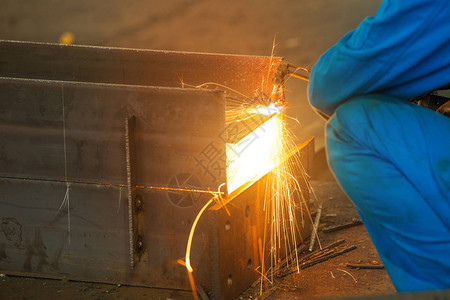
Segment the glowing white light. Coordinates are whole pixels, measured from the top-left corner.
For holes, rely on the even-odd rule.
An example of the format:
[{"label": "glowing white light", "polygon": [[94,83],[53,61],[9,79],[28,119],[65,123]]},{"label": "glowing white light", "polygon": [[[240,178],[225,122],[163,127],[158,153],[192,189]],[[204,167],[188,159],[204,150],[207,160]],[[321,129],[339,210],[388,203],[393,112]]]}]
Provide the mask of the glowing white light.
[{"label": "glowing white light", "polygon": [[278,114],[272,117],[242,139],[238,143],[231,145],[227,145],[227,183],[228,193],[230,193],[242,185],[248,182],[257,180],[262,176],[266,174],[276,166],[278,157],[277,140],[281,132],[280,127],[279,129],[281,114]]},{"label": "glowing white light", "polygon": [[280,105],[278,106],[274,103],[270,103],[270,105],[268,106],[258,106],[255,108],[249,109],[248,108],[247,113],[253,114],[257,114],[267,116],[271,116],[282,112],[285,107],[285,105]]}]

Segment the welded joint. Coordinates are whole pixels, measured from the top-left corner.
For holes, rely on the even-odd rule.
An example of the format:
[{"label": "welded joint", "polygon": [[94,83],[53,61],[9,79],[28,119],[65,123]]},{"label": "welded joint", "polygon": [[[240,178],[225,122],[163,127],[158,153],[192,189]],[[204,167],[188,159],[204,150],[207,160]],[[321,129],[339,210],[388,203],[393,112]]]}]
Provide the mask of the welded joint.
[{"label": "welded joint", "polygon": [[142,196],[137,192],[136,183],[136,169],[135,146],[135,135],[136,117],[134,116],[125,119],[125,137],[126,159],[127,182],[128,194],[127,193],[128,214],[129,250],[130,258],[130,268],[134,269],[137,261],[138,263],[145,249],[144,244],[142,230],[144,205]]}]

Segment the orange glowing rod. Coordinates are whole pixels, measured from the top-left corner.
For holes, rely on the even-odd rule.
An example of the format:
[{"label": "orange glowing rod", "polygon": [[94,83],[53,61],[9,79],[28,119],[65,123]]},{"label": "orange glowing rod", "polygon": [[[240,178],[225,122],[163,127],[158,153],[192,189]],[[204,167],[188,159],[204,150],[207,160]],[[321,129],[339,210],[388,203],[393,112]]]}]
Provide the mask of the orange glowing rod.
[{"label": "orange glowing rod", "polygon": [[188,239],[186,251],[186,260],[185,258],[186,267],[189,273],[193,273],[193,269],[190,262],[190,257],[192,241],[196,226],[201,216],[206,209],[216,198],[216,196],[214,196],[205,204],[197,215],[195,219],[191,228],[190,233]]},{"label": "orange glowing rod", "polygon": [[190,257],[192,241],[196,226],[201,216],[206,209],[214,200],[218,200],[221,196],[221,191],[220,193],[221,188],[226,184],[224,183],[223,183],[219,186],[217,194],[216,192],[213,197],[205,204],[197,215],[191,227],[190,233],[188,239],[186,250],[186,260],[185,258],[186,266],[187,270],[191,273],[193,272],[193,269],[190,262]]}]

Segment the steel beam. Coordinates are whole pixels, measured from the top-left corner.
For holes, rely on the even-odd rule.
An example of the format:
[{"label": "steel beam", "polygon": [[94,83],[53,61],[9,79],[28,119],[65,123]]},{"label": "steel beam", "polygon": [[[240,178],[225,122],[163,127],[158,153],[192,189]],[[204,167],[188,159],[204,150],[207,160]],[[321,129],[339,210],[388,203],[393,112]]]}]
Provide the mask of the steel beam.
[{"label": "steel beam", "polygon": [[271,92],[271,79],[282,58],[276,57],[267,57],[164,51],[83,46],[48,44],[0,40],[0,77],[7,77],[105,83],[170,87],[179,87],[191,85],[199,85],[207,83],[216,83],[230,88],[251,97],[257,89],[267,93]]}]

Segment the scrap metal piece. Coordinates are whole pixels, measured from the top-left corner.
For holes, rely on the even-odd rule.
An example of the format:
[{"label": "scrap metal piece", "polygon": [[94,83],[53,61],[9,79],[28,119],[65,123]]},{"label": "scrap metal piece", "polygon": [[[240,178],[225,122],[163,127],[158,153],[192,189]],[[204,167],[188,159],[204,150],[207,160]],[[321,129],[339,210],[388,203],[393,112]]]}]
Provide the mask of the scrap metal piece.
[{"label": "scrap metal piece", "polygon": [[313,249],[315,242],[316,238],[318,238],[318,229],[320,221],[320,219],[322,211],[322,204],[319,204],[319,206],[317,210],[315,218],[314,223],[311,234],[311,239],[309,247],[309,252],[313,251]]},{"label": "scrap metal piece", "polygon": [[201,285],[196,285],[197,293],[201,300],[210,300],[208,296],[205,291]]},{"label": "scrap metal piece", "polygon": [[363,223],[360,219],[354,218],[353,218],[351,222],[346,223],[338,225],[327,227],[322,230],[324,233],[328,233],[337,231],[348,228],[360,225],[364,224]]},{"label": "scrap metal piece", "polygon": [[255,299],[258,300],[265,300],[267,299],[278,290],[278,287],[274,286],[276,287],[271,287],[270,289],[266,291],[261,295],[257,298]]},{"label": "scrap metal piece", "polygon": [[[301,264],[299,265],[299,269],[305,269],[320,263],[324,262],[333,258],[349,252],[355,250],[357,247],[354,245],[341,249],[343,248],[333,248],[328,251],[319,250],[317,257],[310,257],[309,259],[301,258]],[[290,268],[292,269],[287,269],[278,273],[278,278],[282,278],[294,273],[298,271],[297,268]]]},{"label": "scrap metal piece", "polygon": [[344,265],[348,268],[359,269],[384,269],[384,265],[380,265],[366,264],[355,264],[347,263]]}]

